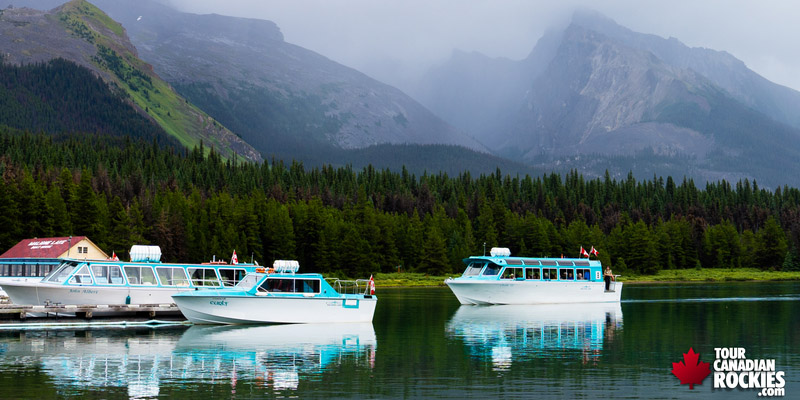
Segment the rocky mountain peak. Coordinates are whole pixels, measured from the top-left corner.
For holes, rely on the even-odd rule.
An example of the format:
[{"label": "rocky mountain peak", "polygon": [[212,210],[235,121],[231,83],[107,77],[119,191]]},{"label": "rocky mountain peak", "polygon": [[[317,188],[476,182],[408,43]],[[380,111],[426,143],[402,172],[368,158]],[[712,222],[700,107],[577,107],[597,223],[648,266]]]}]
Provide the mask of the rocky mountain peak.
[{"label": "rocky mountain peak", "polygon": [[[645,171],[676,171],[702,180],[736,176],[767,180],[787,175],[773,163],[757,163],[762,158],[780,151],[784,160],[793,160],[800,151],[800,131],[783,124],[800,127],[800,93],[771,83],[746,68],[741,61],[722,51],[688,47],[678,40],[634,32],[595,12],[577,11],[567,26],[549,31],[541,38],[526,59],[502,65],[490,63],[478,56],[457,57],[429,74],[427,93],[436,94],[422,100],[456,126],[476,129],[473,133],[501,155],[547,168],[576,168],[599,175],[617,165],[623,175],[634,165],[644,166]],[[480,76],[463,72],[483,68]],[[748,160],[748,172],[742,171],[744,158]],[[458,96],[444,96],[439,93],[457,93]],[[507,110],[503,114],[486,110]],[[508,71],[523,71],[518,76]],[[504,82],[503,88],[493,82]]]},{"label": "rocky mountain peak", "polygon": [[73,0],[49,11],[25,9],[9,9],[0,14],[0,52],[5,55],[3,59],[6,63],[25,64],[45,62],[53,59],[62,58],[86,68],[102,78],[116,94],[142,115],[187,146],[198,145],[202,139],[208,147],[213,146],[226,157],[231,157],[235,154],[251,161],[261,161],[261,155],[247,143],[174,92],[171,87],[154,73],[152,67],[138,58],[138,53],[123,27],[94,5],[84,0]]}]

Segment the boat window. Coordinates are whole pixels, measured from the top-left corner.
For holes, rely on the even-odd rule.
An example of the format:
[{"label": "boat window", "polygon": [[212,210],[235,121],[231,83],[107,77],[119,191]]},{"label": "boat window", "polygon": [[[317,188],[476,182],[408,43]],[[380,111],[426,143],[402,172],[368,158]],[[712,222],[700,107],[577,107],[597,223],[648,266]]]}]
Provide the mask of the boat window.
[{"label": "boat window", "polygon": [[493,263],[488,263],[486,268],[483,273],[484,276],[493,276],[498,275],[501,269],[502,268],[498,265]]},{"label": "boat window", "polygon": [[542,260],[541,263],[541,265],[546,266],[555,266],[557,265],[556,261],[550,260]]},{"label": "boat window", "polygon": [[152,267],[148,266],[125,266],[124,271],[130,285],[144,285],[151,286],[158,285]]},{"label": "boat window", "polygon": [[261,288],[265,288],[268,292],[294,292],[295,290],[294,286],[295,282],[295,279],[279,278],[269,278],[262,283]]},{"label": "boat window", "polygon": [[521,278],[522,276],[523,268],[510,267],[506,267],[502,274],[501,279],[512,279]]},{"label": "boat window", "polygon": [[72,284],[89,285],[93,285],[93,280],[89,270],[88,266],[85,265],[79,269],[73,276],[70,280],[71,285]]},{"label": "boat window", "polygon": [[576,261],[574,262],[575,266],[589,266],[589,261]]},{"label": "boat window", "polygon": [[542,271],[542,279],[546,280],[550,280],[557,279],[557,269],[553,268],[543,268]]},{"label": "boat window", "polygon": [[577,269],[576,272],[576,279],[579,280],[586,280],[584,281],[590,280],[591,276],[590,273],[590,269]]},{"label": "boat window", "polygon": [[572,261],[557,261],[558,266],[572,266],[574,265]]},{"label": "boat window", "polygon": [[245,269],[237,268],[233,269],[229,268],[220,268],[218,271],[221,278],[223,286],[230,287],[236,286],[245,276],[247,273]]},{"label": "boat window", "polygon": [[295,287],[297,292],[308,293],[320,293],[320,279],[298,279],[295,283]]},{"label": "boat window", "polygon": [[525,272],[526,276],[525,275],[526,280],[539,280],[540,278],[540,268],[525,268]]},{"label": "boat window", "polygon": [[188,272],[191,279],[193,285],[198,286],[220,286],[220,283],[215,271],[213,268],[188,268]]},{"label": "boat window", "polygon": [[522,265],[522,260],[520,259],[506,259],[506,263],[509,265]]},{"label": "boat window", "polygon": [[189,286],[189,281],[186,274],[185,270],[183,268],[175,267],[157,267],[156,269],[161,285],[166,286]]},{"label": "boat window", "polygon": [[540,261],[538,260],[528,259],[524,259],[523,261],[525,265],[541,265]]},{"label": "boat window", "polygon": [[239,281],[236,287],[244,290],[248,290],[257,284],[259,280],[264,275],[255,275],[251,274],[246,276]]},{"label": "boat window", "polygon": [[468,265],[468,266],[464,274],[464,276],[474,276],[478,275],[483,268],[485,264],[485,262],[473,262]]},{"label": "boat window", "polygon": [[59,267],[55,269],[45,278],[48,282],[59,283],[64,282],[73,270],[78,264],[74,262],[63,262]]},{"label": "boat window", "polygon": [[97,284],[108,285],[120,285],[124,284],[124,281],[120,267],[117,265],[92,265],[91,269]]},{"label": "boat window", "polygon": [[568,268],[563,268],[559,270],[559,276],[560,280],[574,280],[574,269]]}]

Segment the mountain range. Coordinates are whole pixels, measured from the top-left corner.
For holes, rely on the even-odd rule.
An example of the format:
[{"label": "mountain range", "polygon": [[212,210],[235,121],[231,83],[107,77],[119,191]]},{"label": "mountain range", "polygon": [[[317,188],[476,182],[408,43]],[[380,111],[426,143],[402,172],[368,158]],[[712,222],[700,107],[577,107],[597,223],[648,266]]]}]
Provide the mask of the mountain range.
[{"label": "mountain range", "polygon": [[773,185],[800,182],[791,172],[799,166],[797,160],[800,155],[800,93],[773,83],[758,75],[728,53],[685,46],[677,40],[633,32],[595,12],[576,12],[567,28],[551,31],[543,36],[525,60],[493,59],[477,53],[455,52],[448,62],[431,71],[413,94],[448,122],[471,133],[499,155],[534,165],[565,169],[576,168],[590,175],[601,175],[605,169],[622,176],[631,169],[640,176],[667,175],[690,175],[702,181],[721,179],[735,180],[749,178]]},{"label": "mountain range", "polygon": [[96,0],[96,4],[125,26],[142,59],[153,65],[154,69],[178,91],[266,154],[301,157],[314,147],[325,153],[336,149],[359,149],[380,144],[440,144],[457,145],[486,152],[483,145],[453,128],[401,91],[304,48],[285,42],[281,31],[273,22],[255,19],[182,13],[153,1],[121,2],[110,0]]},{"label": "mountain range", "polygon": [[[763,186],[800,185],[793,173],[800,164],[800,93],[765,80],[727,52],[685,46],[679,40],[634,32],[595,12],[577,11],[568,25],[545,33],[525,60],[491,58],[479,53],[455,51],[448,62],[433,69],[406,93],[308,50],[285,41],[278,25],[266,20],[182,13],[153,0],[130,2],[95,0],[96,5],[115,20],[105,20],[99,11],[64,20],[64,9],[94,10],[87,1],[75,0],[47,14],[9,9],[1,19],[0,50],[7,54],[5,62],[33,62],[59,56],[89,68],[122,91],[137,110],[186,145],[201,140],[253,160],[262,156],[301,160],[314,164],[328,163],[361,165],[367,159],[381,167],[409,166],[429,170],[488,172],[498,167],[508,172],[563,171],[575,169],[588,176],[626,176],[630,170],[641,179],[658,175],[687,176],[699,181],[755,179]],[[112,69],[103,49],[110,49],[133,70],[165,85],[146,93],[170,92],[177,103],[152,102],[134,85]],[[224,143],[200,129],[165,125],[165,113],[185,115],[190,111],[228,141]],[[73,19],[84,24],[98,43],[81,36],[82,26],[69,26]],[[29,28],[48,22],[49,29]]]}]

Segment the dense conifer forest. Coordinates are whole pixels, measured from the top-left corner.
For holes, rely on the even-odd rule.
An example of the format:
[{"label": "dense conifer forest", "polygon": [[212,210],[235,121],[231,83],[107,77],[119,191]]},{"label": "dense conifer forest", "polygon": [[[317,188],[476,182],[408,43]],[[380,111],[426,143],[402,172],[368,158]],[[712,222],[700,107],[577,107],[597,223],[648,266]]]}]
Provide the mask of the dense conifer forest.
[{"label": "dense conifer forest", "polygon": [[73,132],[83,132],[140,137],[149,141],[155,139],[170,145],[180,145],[177,141],[167,135],[161,128],[139,113],[129,104],[123,100],[125,93],[120,90],[113,91],[104,81],[85,68],[65,59],[54,59],[48,62],[19,66],[3,63],[3,59],[0,55],[0,124],[27,131],[57,134]]},{"label": "dense conifer forest", "polygon": [[576,173],[535,176],[508,176],[499,171],[483,175],[413,174],[403,171],[324,167],[307,169],[301,164],[273,160],[260,165],[225,159],[206,149],[179,150],[139,138],[91,134],[53,137],[0,128],[0,247],[4,252],[22,238],[75,235],[86,235],[106,251],[125,256],[131,244],[160,244],[165,260],[200,262],[216,257],[227,259],[235,248],[241,260],[270,263],[275,259],[298,259],[304,271],[336,272],[349,276],[365,276],[375,272],[412,271],[441,275],[461,272],[461,259],[494,246],[510,247],[514,255],[577,257],[580,247],[599,249],[599,259],[615,267],[615,273],[649,273],[665,268],[711,268],[750,267],[792,270],[798,268],[797,250],[800,239],[800,190],[784,187],[766,191],[753,182],[717,182],[698,189],[692,180],[655,177],[651,180],[598,178],[589,180]]}]

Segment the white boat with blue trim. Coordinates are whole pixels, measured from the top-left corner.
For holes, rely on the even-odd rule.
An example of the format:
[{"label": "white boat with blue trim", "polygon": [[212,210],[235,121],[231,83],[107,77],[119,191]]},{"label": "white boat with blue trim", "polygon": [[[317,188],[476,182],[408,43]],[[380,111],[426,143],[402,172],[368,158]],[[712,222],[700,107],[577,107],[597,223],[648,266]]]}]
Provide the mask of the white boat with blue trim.
[{"label": "white boat with blue trim", "polygon": [[276,324],[299,323],[340,323],[371,322],[378,299],[374,294],[374,282],[372,278],[352,281],[348,280],[334,280],[331,284],[318,273],[308,273],[298,274],[299,264],[293,260],[277,260],[269,271],[262,268],[255,272],[246,276],[235,288],[225,289],[212,289],[182,292],[172,296],[174,302],[189,321],[198,324]]},{"label": "white boat with blue trim", "polygon": [[201,264],[160,263],[161,251],[158,246],[142,246],[136,245],[131,248],[131,261],[62,259],[60,264],[46,276],[37,280],[7,280],[2,284],[12,303],[20,305],[116,305],[171,304],[173,294],[183,291],[212,287],[233,287],[249,273],[256,270],[257,264],[232,264],[213,262]]},{"label": "white boat with blue trim", "polygon": [[614,278],[606,289],[603,269],[600,261],[590,259],[511,257],[509,248],[492,248],[489,256],[474,256],[463,260],[467,267],[462,276],[444,280],[461,303],[466,305],[515,304],[546,304],[567,303],[620,302],[623,284]]}]

